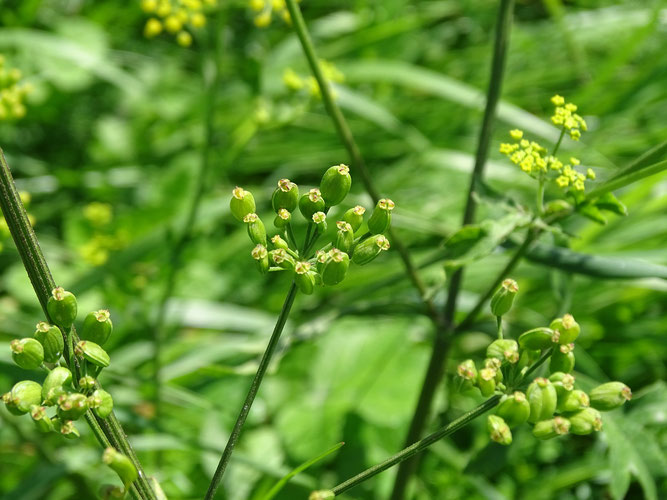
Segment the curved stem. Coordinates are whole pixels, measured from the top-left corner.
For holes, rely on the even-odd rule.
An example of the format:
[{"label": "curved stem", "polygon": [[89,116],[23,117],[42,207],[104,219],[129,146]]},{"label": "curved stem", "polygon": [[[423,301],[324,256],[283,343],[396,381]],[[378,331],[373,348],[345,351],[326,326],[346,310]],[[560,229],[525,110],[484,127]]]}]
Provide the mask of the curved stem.
[{"label": "curved stem", "polygon": [[213,499],[224,474],[236,444],[270,362],[294,302],[297,292],[297,286],[293,281],[286,297],[281,311],[268,344],[260,362],[258,369],[254,377],[240,412],[227,443],[206,494],[205,499],[208,500]]}]

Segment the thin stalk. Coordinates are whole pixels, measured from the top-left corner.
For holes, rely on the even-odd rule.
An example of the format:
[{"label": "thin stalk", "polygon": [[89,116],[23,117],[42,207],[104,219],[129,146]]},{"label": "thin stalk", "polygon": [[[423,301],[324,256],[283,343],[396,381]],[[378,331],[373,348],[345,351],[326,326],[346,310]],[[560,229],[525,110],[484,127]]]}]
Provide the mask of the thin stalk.
[{"label": "thin stalk", "polygon": [[[490,79],[486,99],[486,103],[479,137],[474,166],[469,185],[462,225],[467,225],[474,221],[476,209],[475,193],[482,179],[491,140],[497,105],[500,97],[504,74],[506,57],[513,18],[514,0],[501,0],[497,19]],[[437,387],[443,375],[453,327],[458,296],[461,288],[464,268],[460,268],[453,274],[448,287],[448,293],[444,310],[443,327],[436,329],[431,356],[421,389],[419,399],[406,438],[406,444],[414,441],[422,435]],[[412,460],[400,464],[391,497],[392,500],[403,500],[409,478],[416,467],[416,461]]]},{"label": "thin stalk", "polygon": [[538,215],[541,216],[544,212],[544,205],[543,205],[545,186],[545,181],[544,176],[540,176],[538,183],[538,187],[536,191],[536,210]]},{"label": "thin stalk", "polygon": [[[33,229],[14,183],[12,175],[1,148],[0,151],[0,207],[5,217],[9,229],[37,297],[41,305],[46,318],[50,319],[46,306],[52,289],[56,286]],[[85,417],[101,445],[111,444],[130,458],[139,473],[139,478],[133,484],[132,492],[135,498],[142,499],[155,500],[155,495],[150,486],[141,465],[133,451],[122,428],[112,413],[106,420],[93,416],[100,429],[91,422],[90,417]],[[67,365],[73,357],[76,365],[76,359],[71,350],[67,349],[64,355]],[[68,340],[77,336],[73,328],[67,335]],[[101,428],[104,439],[100,435]]]},{"label": "thin stalk", "polygon": [[270,362],[288,317],[297,294],[297,285],[293,282],[286,297],[281,311],[268,344],[260,362],[258,369],[254,377],[240,412],[227,443],[206,494],[205,499],[210,500],[214,498],[241,432]]}]

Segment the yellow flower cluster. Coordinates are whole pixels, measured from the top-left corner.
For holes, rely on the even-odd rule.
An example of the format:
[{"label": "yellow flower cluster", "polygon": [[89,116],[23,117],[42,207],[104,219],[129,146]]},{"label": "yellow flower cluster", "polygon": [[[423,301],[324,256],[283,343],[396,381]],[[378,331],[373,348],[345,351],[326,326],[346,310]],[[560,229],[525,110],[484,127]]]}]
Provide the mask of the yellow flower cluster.
[{"label": "yellow flower cluster", "polygon": [[[297,92],[306,89],[310,95],[317,98],[321,98],[321,91],[316,79],[313,76],[303,77],[290,68],[286,68],[283,74],[283,82],[290,91]],[[320,60],[320,65],[324,76],[329,82],[342,83],[345,78],[342,72],[329,61]]]},{"label": "yellow flower cluster", "polygon": [[572,103],[566,103],[563,97],[559,95],[554,95],[551,100],[555,107],[554,114],[551,118],[552,123],[558,126],[562,126],[569,134],[572,139],[576,141],[581,137],[581,131],[587,131],[587,125],[584,119],[576,113],[577,109],[576,105]]},{"label": "yellow flower cluster", "polygon": [[248,6],[254,13],[254,23],[257,27],[262,28],[269,26],[271,24],[273,13],[284,20],[283,21],[289,25],[291,25],[291,18],[288,10],[286,6],[285,0],[248,0]]},{"label": "yellow flower cluster", "polygon": [[27,83],[21,83],[22,74],[20,70],[16,68],[5,67],[5,57],[0,54],[0,121],[10,119],[19,119],[24,117],[26,113],[26,108],[24,102],[25,96],[32,91],[32,86]]},{"label": "yellow flower cluster", "polygon": [[147,21],[144,27],[144,35],[148,38],[154,38],[164,31],[176,37],[177,43],[185,48],[192,44],[193,39],[189,29],[202,28],[206,23],[206,11],[217,6],[217,0],[141,0],[141,8],[146,13],[152,15]]},{"label": "yellow flower cluster", "polygon": [[79,247],[78,251],[80,255],[85,261],[93,266],[100,266],[106,263],[109,257],[111,252],[121,249],[127,245],[127,235],[122,231],[118,231],[110,234],[106,227],[113,221],[113,213],[111,205],[105,203],[93,202],[86,205],[83,209],[83,215],[92,229],[92,236],[86,243]]}]

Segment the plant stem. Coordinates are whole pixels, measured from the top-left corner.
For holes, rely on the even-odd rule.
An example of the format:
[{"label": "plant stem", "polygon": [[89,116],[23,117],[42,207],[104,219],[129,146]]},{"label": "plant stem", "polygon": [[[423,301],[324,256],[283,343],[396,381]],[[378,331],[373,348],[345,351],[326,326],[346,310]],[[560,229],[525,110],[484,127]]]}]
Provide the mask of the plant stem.
[{"label": "plant stem", "polygon": [[[0,207],[5,217],[8,227],[46,318],[51,321],[46,306],[52,290],[56,286],[33,229],[30,223],[13,180],[10,170],[3,153],[0,148]],[[88,412],[86,418],[100,444],[105,445],[110,443],[130,458],[139,473],[139,478],[133,484],[133,494],[136,498],[154,500],[155,495],[150,486],[141,465],[133,451],[125,433],[116,419],[113,413],[106,419],[101,419]],[[76,364],[76,358],[70,348],[63,354],[68,365],[73,358]],[[68,345],[70,340],[75,339],[76,334],[73,328],[67,335]],[[91,422],[91,417],[97,422],[99,429]],[[100,428],[104,436],[103,440],[100,434]]]},{"label": "plant stem", "polygon": [[499,339],[503,339],[503,335],[502,318],[501,316],[497,316],[496,318],[497,322],[497,338]]},{"label": "plant stem", "polygon": [[260,362],[258,369],[254,377],[245,400],[227,443],[220,460],[205,497],[206,500],[213,499],[223,476],[250,410],[276,347],[294,302],[297,292],[297,287],[294,281],[291,285],[286,297],[281,311],[268,344]]},{"label": "plant stem", "polygon": [[[462,225],[467,225],[474,221],[476,209],[475,192],[482,179],[492,135],[492,130],[503,81],[506,57],[513,18],[514,0],[502,0],[499,6],[489,86],[487,92],[485,109],[477,147],[474,166],[469,185]],[[459,268],[452,276],[448,288],[448,293],[444,311],[443,327],[436,329],[431,356],[415,411],[406,438],[406,444],[414,441],[421,436],[429,414],[436,389],[444,373],[444,367],[450,342],[449,338],[452,333],[457,302],[463,279],[463,268]],[[400,464],[391,497],[392,500],[403,500],[409,478],[416,466],[415,459]]]}]

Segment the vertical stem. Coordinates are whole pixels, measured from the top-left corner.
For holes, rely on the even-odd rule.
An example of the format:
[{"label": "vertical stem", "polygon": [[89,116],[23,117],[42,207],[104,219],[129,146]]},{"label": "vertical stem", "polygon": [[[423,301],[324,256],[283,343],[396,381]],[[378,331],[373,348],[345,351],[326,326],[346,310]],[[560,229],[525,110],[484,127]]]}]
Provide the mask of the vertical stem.
[{"label": "vertical stem", "polygon": [[497,338],[499,339],[503,339],[503,333],[502,318],[501,316],[497,316],[496,318],[497,322]]},{"label": "vertical stem", "polygon": [[260,362],[258,369],[254,377],[240,412],[227,443],[206,494],[205,499],[210,500],[214,498],[218,487],[221,481],[234,449],[258,391],[281,335],[295,299],[297,292],[296,284],[293,282],[286,297],[281,311],[268,344]]},{"label": "vertical stem", "polygon": [[[498,13],[489,87],[488,87],[484,114],[480,132],[474,166],[470,181],[462,224],[466,225],[474,221],[476,209],[475,192],[482,179],[492,135],[492,129],[503,80],[506,57],[513,18],[514,0],[501,0]],[[405,442],[410,443],[418,439],[422,433],[426,423],[436,389],[442,377],[449,347],[449,337],[452,332],[457,301],[463,278],[463,268],[459,268],[452,276],[448,289],[448,293],[444,311],[443,327],[436,330],[431,356],[418,401]],[[392,500],[403,500],[409,478],[416,467],[416,460],[408,460],[400,464],[391,497]]]}]

